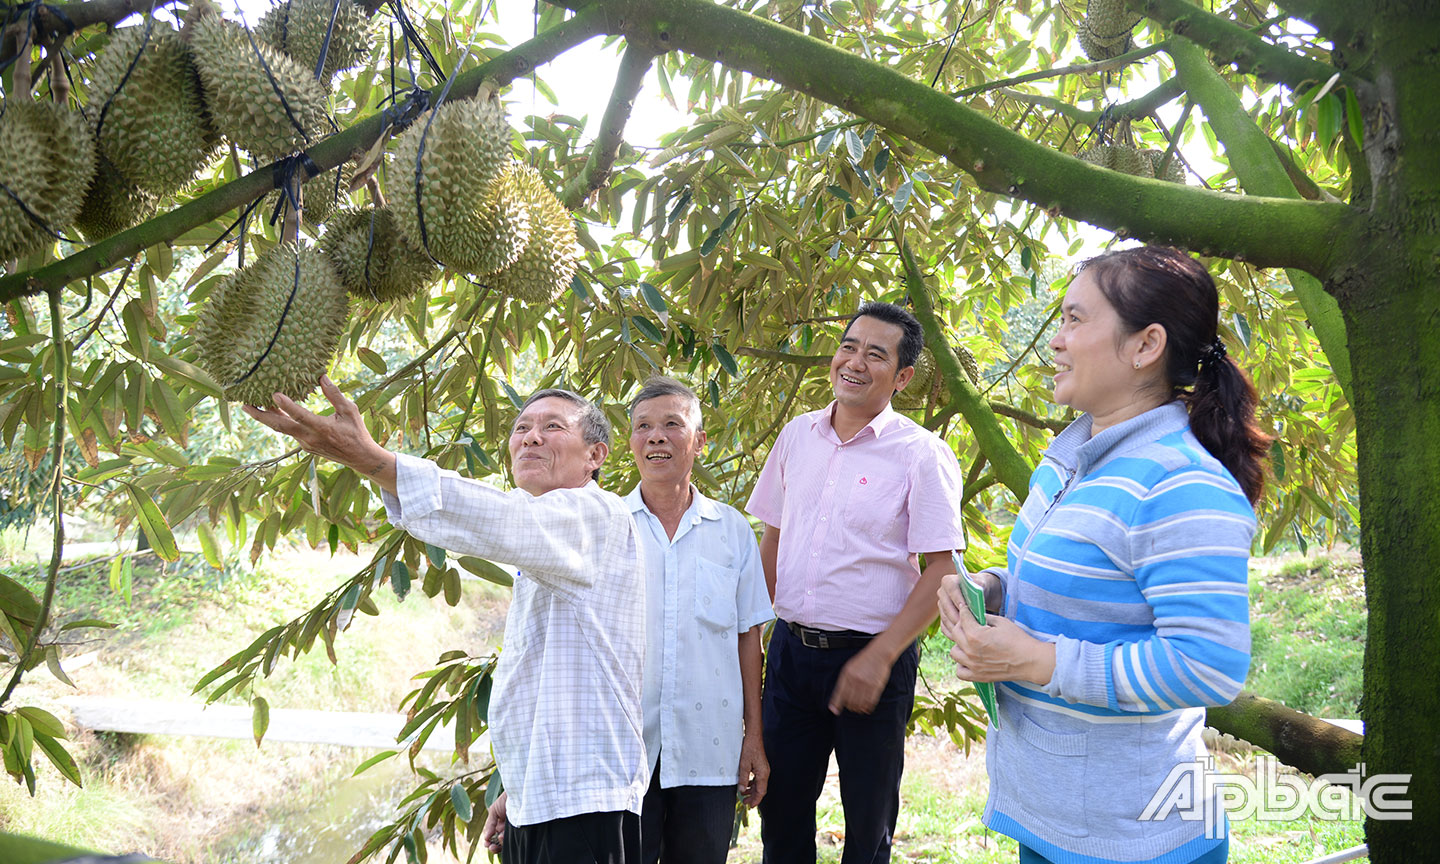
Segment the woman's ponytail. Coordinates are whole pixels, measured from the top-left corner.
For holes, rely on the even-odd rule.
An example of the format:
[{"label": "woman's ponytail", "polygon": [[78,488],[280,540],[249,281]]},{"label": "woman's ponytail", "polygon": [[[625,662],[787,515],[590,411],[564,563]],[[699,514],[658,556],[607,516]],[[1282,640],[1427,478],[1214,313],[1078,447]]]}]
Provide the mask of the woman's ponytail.
[{"label": "woman's ponytail", "polygon": [[1235,361],[1225,355],[1223,345],[1217,338],[1218,352],[1214,348],[1201,360],[1192,391],[1181,395],[1188,408],[1192,432],[1211,454],[1217,458],[1235,478],[1252,504],[1258,501],[1264,489],[1263,460],[1269,449],[1271,438],[1261,431],[1255,421],[1257,394],[1249,377]]}]

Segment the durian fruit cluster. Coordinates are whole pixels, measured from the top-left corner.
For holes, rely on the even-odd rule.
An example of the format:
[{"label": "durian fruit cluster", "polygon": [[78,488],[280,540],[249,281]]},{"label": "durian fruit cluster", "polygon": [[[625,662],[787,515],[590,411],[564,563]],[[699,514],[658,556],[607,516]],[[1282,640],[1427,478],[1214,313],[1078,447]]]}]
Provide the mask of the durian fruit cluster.
[{"label": "durian fruit cluster", "polygon": [[1184,167],[1176,155],[1162,169],[1165,151],[1157,149],[1138,149],[1127,145],[1102,143],[1094,145],[1078,154],[1078,158],[1095,165],[1135,176],[1154,178],[1176,183],[1185,183]]},{"label": "durian fruit cluster", "polygon": [[33,101],[27,94],[0,100],[0,182],[6,191],[0,192],[0,262],[23,256],[54,242],[53,231],[63,231],[76,223],[96,161],[94,138],[82,116],[56,103]]},{"label": "durian fruit cluster", "polygon": [[[931,404],[942,404],[948,401],[948,389],[930,348],[924,348],[915,364],[915,373],[905,389],[897,392],[891,401],[897,410],[912,411],[922,410]],[[954,352],[968,379],[977,387],[980,382],[980,370],[974,354],[962,345],[955,345]]]},{"label": "durian fruit cluster", "polygon": [[1090,60],[1099,62],[1119,56],[1133,49],[1132,31],[1142,18],[1126,8],[1125,0],[1087,0],[1086,13],[1077,26],[1077,36],[1083,51]]},{"label": "durian fruit cluster", "polygon": [[350,308],[345,286],[325,253],[314,247],[280,243],[265,251],[251,264],[224,279],[202,309],[194,332],[201,366],[225,388],[226,399],[266,407],[272,407],[275,391],[297,400],[314,390],[337,348]]},{"label": "durian fruit cluster", "polygon": [[398,138],[384,188],[392,207],[395,227],[406,241],[448,268],[477,277],[505,295],[536,304],[550,302],[568,286],[578,264],[578,245],[572,218],[532,167],[511,159],[511,131],[498,104],[488,99],[471,99],[444,103],[431,114],[417,121]]}]

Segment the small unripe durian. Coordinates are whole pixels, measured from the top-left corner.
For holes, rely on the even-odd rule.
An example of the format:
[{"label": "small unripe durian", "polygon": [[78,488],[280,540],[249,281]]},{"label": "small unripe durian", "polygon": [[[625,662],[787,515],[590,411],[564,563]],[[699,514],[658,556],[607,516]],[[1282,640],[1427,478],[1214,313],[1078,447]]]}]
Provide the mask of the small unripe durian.
[{"label": "small unripe durian", "polygon": [[[314,74],[328,30],[331,35],[319,81],[328,89],[331,80],[337,72],[352,68],[363,62],[370,47],[370,19],[361,6],[349,0],[340,0],[338,8],[333,0],[286,0],[272,7],[255,26],[253,31],[257,41],[292,58],[298,65]],[[331,24],[332,10],[336,14],[332,31]]]},{"label": "small unripe durian", "polygon": [[425,252],[409,243],[396,228],[393,213],[388,207],[339,211],[326,224],[326,230],[319,245],[329,258],[345,288],[355,297],[382,302],[409,298],[424,288],[437,274],[438,268]]}]

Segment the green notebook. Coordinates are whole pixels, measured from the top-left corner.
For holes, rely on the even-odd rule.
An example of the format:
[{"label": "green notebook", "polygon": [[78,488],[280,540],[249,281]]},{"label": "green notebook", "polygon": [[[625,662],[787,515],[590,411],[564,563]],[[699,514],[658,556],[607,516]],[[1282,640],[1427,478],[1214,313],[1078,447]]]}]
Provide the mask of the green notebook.
[{"label": "green notebook", "polygon": [[[952,560],[962,588],[966,603],[975,620],[983,626],[986,622],[986,615],[983,589],[972,580],[964,565],[960,553],[952,551]],[[995,727],[1000,727],[995,684],[991,682],[971,682],[979,695],[989,715],[990,721]]]}]

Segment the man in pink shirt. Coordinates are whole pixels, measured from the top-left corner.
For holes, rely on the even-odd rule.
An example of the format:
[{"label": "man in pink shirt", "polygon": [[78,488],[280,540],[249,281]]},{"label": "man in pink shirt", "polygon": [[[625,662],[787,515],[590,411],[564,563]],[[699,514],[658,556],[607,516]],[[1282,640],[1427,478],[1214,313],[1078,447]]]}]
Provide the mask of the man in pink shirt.
[{"label": "man in pink shirt", "polygon": [[[949,551],[965,548],[960,509],[962,480],[955,454],[937,436],[890,408],[890,397],[909,383],[924,340],[920,326],[907,311],[890,303],[865,303],[851,320],[831,363],[832,404],[789,421],[777,438],[746,508],[766,525],[759,550],[778,620],[769,646],[762,712],[764,744],[771,763],[769,790],[760,806],[765,863],[784,864],[815,861],[815,807],[833,749],[838,763],[846,827],[842,864],[888,863],[898,808],[906,725],[912,708],[918,659],[917,638],[937,615],[936,591],[943,576],[953,571]],[[922,572],[916,553],[926,556]]]}]

